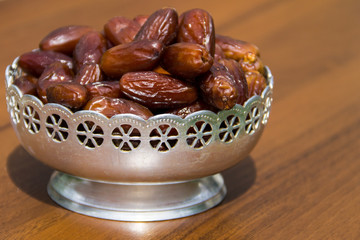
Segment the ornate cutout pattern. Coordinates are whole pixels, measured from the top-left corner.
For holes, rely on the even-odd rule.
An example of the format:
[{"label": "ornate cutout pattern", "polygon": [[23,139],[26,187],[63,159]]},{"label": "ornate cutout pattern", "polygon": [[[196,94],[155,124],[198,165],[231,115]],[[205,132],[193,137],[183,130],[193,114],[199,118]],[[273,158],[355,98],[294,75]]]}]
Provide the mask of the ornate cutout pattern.
[{"label": "ornate cutout pattern", "polygon": [[23,112],[24,124],[30,133],[34,134],[39,132],[40,130],[40,119],[39,115],[37,111],[35,111],[34,107],[30,105],[26,105],[24,108]]},{"label": "ornate cutout pattern", "polygon": [[175,147],[178,141],[179,132],[178,131],[175,127],[171,127],[171,126],[167,124],[163,124],[153,129],[150,133],[150,145],[155,149],[160,152],[166,152]]},{"label": "ornate cutout pattern", "polygon": [[257,106],[254,107],[250,109],[252,110],[247,114],[245,122],[245,130],[247,134],[251,135],[259,128],[261,117],[261,113]]},{"label": "ornate cutout pattern", "polygon": [[262,123],[265,124],[267,123],[269,118],[271,106],[273,99],[271,96],[268,96],[265,101],[264,108],[264,113]]},{"label": "ornate cutout pattern", "polygon": [[140,131],[136,128],[129,124],[123,124],[114,129],[111,134],[112,138],[112,142],[114,146],[124,152],[130,152],[137,148],[140,145],[141,141],[141,135]]},{"label": "ornate cutout pattern", "polygon": [[45,125],[47,132],[48,136],[52,138],[54,142],[60,142],[65,141],[68,137],[69,133],[67,132],[69,131],[67,122],[58,115],[57,114],[53,114],[49,116],[48,116],[46,120]]},{"label": "ornate cutout pattern", "polygon": [[18,102],[16,100],[15,96],[9,96],[11,97],[7,97],[8,107],[10,115],[11,120],[14,124],[18,124],[20,121],[20,106]]},{"label": "ornate cutout pattern", "polygon": [[225,120],[221,122],[219,130],[219,137],[221,141],[229,143],[231,142],[237,137],[240,130],[240,126],[241,126],[240,122],[240,118],[238,116],[230,115],[225,119]]},{"label": "ornate cutout pattern", "polygon": [[85,122],[79,124],[76,131],[77,136],[79,143],[89,149],[93,149],[97,147],[101,146],[104,140],[104,133],[101,127],[98,125],[91,121],[83,121]]},{"label": "ornate cutout pattern", "polygon": [[186,141],[188,145],[195,149],[201,149],[208,145],[213,136],[213,128],[211,124],[207,122],[203,121],[197,121],[194,125],[189,128],[188,129],[186,133],[187,136]]}]

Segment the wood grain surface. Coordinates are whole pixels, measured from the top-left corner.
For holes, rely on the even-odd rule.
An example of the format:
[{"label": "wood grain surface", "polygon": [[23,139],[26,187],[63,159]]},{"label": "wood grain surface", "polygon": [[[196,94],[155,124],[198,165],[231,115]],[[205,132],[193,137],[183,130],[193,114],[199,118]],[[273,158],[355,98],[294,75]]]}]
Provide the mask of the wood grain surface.
[{"label": "wood grain surface", "polygon": [[52,170],[29,155],[20,145],[10,124],[5,101],[4,74],[0,89],[0,197],[0,239],[316,239],[360,239],[360,25],[360,0],[299,1],[271,0],[240,1],[236,0],[224,1],[199,0],[195,1],[97,0],[66,0],[53,2],[42,0],[1,0],[0,5],[0,70],[3,75],[6,66],[17,56],[38,46],[40,39],[56,27],[72,24],[84,24],[93,26],[101,30],[106,20],[118,15],[133,17],[138,14],[148,14],[164,6],[173,6],[180,12],[197,7],[204,8],[210,12],[215,20],[216,32],[252,42],[259,46],[263,60],[271,69],[275,78],[274,100],[269,122],[259,142],[250,155],[236,166],[223,173],[229,191],[225,199],[219,206],[200,214],[182,219],[158,222],[122,222],[103,220],[80,215],[64,209],[53,203],[46,193],[46,185]]}]

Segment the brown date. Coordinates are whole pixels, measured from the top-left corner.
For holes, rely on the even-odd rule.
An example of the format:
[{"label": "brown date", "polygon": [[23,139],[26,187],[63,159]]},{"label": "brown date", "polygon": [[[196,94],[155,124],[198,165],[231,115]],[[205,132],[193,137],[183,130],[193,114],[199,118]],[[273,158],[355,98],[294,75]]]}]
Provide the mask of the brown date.
[{"label": "brown date", "polygon": [[182,117],[180,118],[184,118],[190,114],[195,112],[203,110],[207,110],[215,112],[217,111],[213,106],[209,105],[204,102],[200,100],[198,100],[193,103],[184,107],[176,108],[178,109],[173,109],[167,112],[168,113],[176,115]]},{"label": "brown date", "polygon": [[90,31],[82,36],[76,45],[73,53],[73,57],[75,65],[77,71],[85,64],[99,64],[102,56],[103,54],[106,50],[106,40],[103,36],[103,35],[96,31]]},{"label": "brown date", "polygon": [[88,84],[91,83],[98,82],[103,80],[103,75],[99,64],[84,64],[80,69],[76,75],[74,82],[78,83],[82,85]]},{"label": "brown date", "polygon": [[17,86],[22,93],[25,94],[36,95],[36,87],[37,79],[29,75],[24,75],[26,76],[21,76],[15,79],[13,84]]},{"label": "brown date", "polygon": [[119,17],[115,17],[109,20],[104,26],[104,30],[106,37],[110,40],[113,45],[117,45],[130,42],[134,39],[135,36],[138,32],[141,26],[137,21],[133,20],[120,16]]},{"label": "brown date", "polygon": [[259,56],[257,56],[253,53],[251,52],[247,52],[244,56],[244,58],[239,60],[239,64],[240,63],[242,68],[245,72],[250,71],[258,71],[262,74],[264,74],[264,70],[265,71],[263,63]]},{"label": "brown date", "polygon": [[63,53],[69,55],[71,55],[77,43],[84,34],[90,31],[93,31],[94,29],[88,26],[70,25],[71,26],[66,26],[58,28],[51,32],[46,36],[42,39],[39,45],[41,50],[50,50]]},{"label": "brown date", "polygon": [[221,110],[226,109],[231,109],[238,102],[239,98],[239,90],[236,82],[233,77],[225,66],[217,62],[215,62],[211,68],[209,73],[206,75],[204,77],[200,83],[200,87],[204,101],[213,106]]},{"label": "brown date", "polygon": [[119,98],[124,96],[120,90],[120,86],[118,81],[102,81],[100,82],[96,82],[85,85],[89,93],[89,99],[96,98],[94,97],[102,96],[114,98]]},{"label": "brown date", "polygon": [[119,45],[107,50],[104,54],[101,61],[101,69],[110,77],[120,77],[127,72],[151,70],[157,66],[159,62],[161,54],[163,50],[163,45],[160,41],[154,40],[140,40],[124,44]]},{"label": "brown date", "polygon": [[135,37],[135,40],[142,40],[146,39],[153,40],[159,40],[165,45],[171,44],[176,37],[178,22],[178,15],[175,9],[171,8],[163,8],[158,10],[148,17],[145,23],[144,23]]},{"label": "brown date", "polygon": [[189,84],[169,76],[150,71],[145,71],[143,72],[132,72],[124,74],[120,80],[120,89],[127,97],[152,109],[165,108],[173,108],[178,107],[192,103],[197,99],[197,91],[195,87]]},{"label": "brown date", "polygon": [[248,98],[248,88],[244,72],[239,63],[236,61],[232,59],[220,59],[218,62],[225,66],[235,81],[237,90],[238,90],[239,95],[238,99],[236,103],[241,104],[243,104]]},{"label": "brown date", "polygon": [[251,43],[240,40],[236,40],[230,37],[224,36],[217,34],[216,37],[216,44],[218,44],[223,51],[226,57],[238,61],[243,58],[247,52],[250,52],[256,55],[256,56],[260,56],[258,47]]},{"label": "brown date", "polygon": [[260,95],[267,85],[266,79],[265,78],[260,72],[256,71],[249,71],[245,73],[246,81],[247,79],[249,97],[256,95]]},{"label": "brown date", "polygon": [[139,104],[132,101],[120,98],[113,98],[100,96],[95,98],[94,98],[89,101],[84,108],[86,110],[90,110],[98,112],[104,115],[109,118],[117,114],[123,114],[128,113],[136,115],[146,120],[153,115],[150,110],[143,106]]},{"label": "brown date", "polygon": [[183,43],[179,43],[173,44],[165,48],[162,57],[160,64],[164,69],[173,75],[177,77],[182,78],[189,80],[195,78],[195,77],[208,71],[213,63],[213,58],[205,48],[201,45],[194,43],[181,42]]},{"label": "brown date", "polygon": [[57,103],[76,111],[77,110],[81,108],[87,103],[88,99],[88,93],[86,88],[78,83],[67,82],[65,83],[59,83],[51,86],[46,89],[46,93],[47,99],[49,103]]},{"label": "brown date", "polygon": [[180,17],[181,21],[179,27],[177,38],[177,42],[190,42],[199,44],[204,46],[206,50],[210,53],[211,56],[214,56],[215,50],[215,30],[213,20],[211,16],[207,11],[200,9],[193,9],[183,13]]},{"label": "brown date", "polygon": [[72,70],[68,68],[68,66],[60,62],[54,62],[47,67],[41,75],[37,82],[37,92],[40,99],[43,103],[47,103],[46,89],[51,86],[60,83],[67,82],[71,82],[73,78],[73,74]]},{"label": "brown date", "polygon": [[21,67],[23,71],[36,77],[39,77],[47,66],[57,61],[59,61],[65,64],[71,69],[73,69],[73,59],[68,56],[61,53],[50,51],[32,51],[23,54],[19,57],[19,61],[18,63],[20,67]]}]

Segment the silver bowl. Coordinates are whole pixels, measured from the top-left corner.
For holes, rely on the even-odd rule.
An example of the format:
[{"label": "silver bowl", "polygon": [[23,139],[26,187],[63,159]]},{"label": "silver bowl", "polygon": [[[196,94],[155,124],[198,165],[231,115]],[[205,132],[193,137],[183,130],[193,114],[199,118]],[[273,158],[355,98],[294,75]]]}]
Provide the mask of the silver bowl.
[{"label": "silver bowl", "polygon": [[117,115],[109,119],[103,115],[92,111],[79,111],[74,113],[59,104],[44,104],[36,97],[29,95],[23,95],[13,83],[14,78],[23,74],[17,64],[18,58],[6,68],[6,102],[12,125],[21,144],[30,154],[45,164],[55,169],[48,185],[48,192],[51,198],[60,205],[70,210],[83,214],[106,219],[133,221],[153,221],[184,217],[204,211],[220,203],[226,194],[226,188],[220,172],[233,166],[248,155],[259,139],[268,120],[272,101],[273,79],[270,70],[266,66],[267,86],[260,96],[253,96],[242,106],[237,104],[234,108],[216,113],[208,111],[201,111],[191,114],[184,119],[171,114],[160,114],[145,120],[131,114]]}]

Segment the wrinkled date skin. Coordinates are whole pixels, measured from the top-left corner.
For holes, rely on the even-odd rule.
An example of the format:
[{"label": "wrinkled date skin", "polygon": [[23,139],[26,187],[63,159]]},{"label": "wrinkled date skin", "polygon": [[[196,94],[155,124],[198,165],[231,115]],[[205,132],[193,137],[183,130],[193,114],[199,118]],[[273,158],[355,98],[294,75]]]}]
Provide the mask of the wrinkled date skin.
[{"label": "wrinkled date skin", "polygon": [[135,37],[135,40],[141,40],[146,39],[153,40],[157,40],[161,41],[165,45],[169,45],[176,38],[178,22],[178,15],[175,9],[171,8],[164,8],[157,11],[150,15],[145,23],[144,23]]},{"label": "wrinkled date skin", "polygon": [[19,57],[19,61],[18,63],[22,70],[29,74],[34,75],[32,76],[38,77],[43,73],[44,69],[54,62],[59,61],[65,64],[71,69],[73,69],[73,59],[68,56],[61,53],[50,51],[31,51],[33,52],[28,52],[23,54]]},{"label": "wrinkled date skin", "polygon": [[165,48],[160,65],[167,71],[173,75],[180,78],[187,79],[192,79],[199,75],[204,73],[208,71],[211,67],[213,63],[213,58],[206,49],[202,45],[191,43],[181,42],[183,43],[179,43],[173,44]]},{"label": "wrinkled date skin", "polygon": [[125,43],[128,43],[132,41],[140,29],[141,27],[140,23],[134,20],[131,20],[125,17],[120,16],[110,19],[104,26],[104,32],[106,36],[111,42],[114,46]]},{"label": "wrinkled date skin", "polygon": [[73,57],[75,65],[77,71],[85,64],[99,64],[102,56],[103,54],[106,50],[106,40],[103,36],[103,35],[96,31],[92,31],[83,35],[80,39],[78,43],[77,43],[73,53]]},{"label": "wrinkled date skin", "polygon": [[34,95],[36,96],[37,92],[36,91],[36,87],[37,79],[31,76],[27,75],[28,76],[21,76],[15,79],[13,83],[15,85],[16,85],[23,94],[27,94]]},{"label": "wrinkled date skin", "polygon": [[213,56],[215,52],[215,30],[213,20],[211,16],[207,11],[200,9],[193,9],[183,13],[180,17],[180,21],[177,39],[178,42],[190,42],[199,44],[204,46],[207,51]]},{"label": "wrinkled date skin", "polygon": [[45,50],[50,50],[63,53],[69,55],[71,55],[77,43],[84,34],[90,31],[93,31],[94,29],[88,26],[71,25],[69,26],[61,27],[51,32],[41,40],[40,45],[40,49]]},{"label": "wrinkled date skin", "polygon": [[219,45],[220,44],[215,44],[215,52],[214,57],[215,61],[217,61],[223,58],[227,58],[226,57],[223,51]]},{"label": "wrinkled date skin", "polygon": [[200,83],[200,87],[202,94],[203,99],[209,104],[221,110],[227,109],[231,109],[238,102],[239,98],[239,91],[237,87],[237,83],[235,81],[233,77],[225,66],[217,62],[213,64],[210,70],[210,74],[209,72]]},{"label": "wrinkled date skin", "polygon": [[220,63],[225,66],[235,81],[237,90],[238,90],[239,95],[238,99],[236,103],[241,104],[243,104],[248,98],[248,88],[244,72],[239,63],[232,59],[220,59],[219,62]]},{"label": "wrinkled date skin", "polygon": [[118,81],[100,81],[102,82],[97,82],[85,85],[89,93],[89,98],[91,99],[100,96],[115,98],[120,98],[124,97],[121,91],[120,90],[120,86]]},{"label": "wrinkled date skin", "polygon": [[143,72],[131,72],[124,75],[120,80],[120,89],[127,97],[148,107],[151,109],[166,108],[173,108],[183,106],[194,102],[197,98],[197,91],[195,87],[187,83],[171,77],[170,76],[149,71],[145,71]]},{"label": "wrinkled date skin", "polygon": [[180,118],[184,118],[190,114],[195,112],[203,110],[207,110],[215,112],[218,110],[212,106],[207,104],[200,100],[198,100],[193,103],[187,106],[171,110],[166,113],[168,113],[176,115],[182,117]]},{"label": "wrinkled date skin", "polygon": [[77,83],[72,83],[68,82],[66,83],[61,83],[48,87],[46,90],[47,99],[49,103],[57,103],[76,111],[77,110],[81,108],[87,103],[88,99],[88,94],[87,89],[83,86]]},{"label": "wrinkled date skin", "polygon": [[107,75],[114,78],[119,77],[128,72],[152,70],[154,68],[158,65],[163,48],[163,44],[156,40],[141,40],[139,41],[132,41],[134,42],[119,45],[107,50],[104,54],[101,61],[101,68],[105,73]]},{"label": "wrinkled date skin", "polygon": [[264,74],[265,70],[264,65],[262,61],[258,55],[257,57],[254,53],[250,52],[247,52],[244,56],[244,58],[239,60],[239,62],[241,65],[241,66],[245,72],[250,71],[258,71],[263,74]]},{"label": "wrinkled date skin", "polygon": [[216,37],[216,44],[218,44],[224,53],[227,58],[230,58],[235,60],[238,61],[243,58],[247,52],[250,52],[256,55],[256,56],[260,56],[258,47],[251,43],[240,40],[236,40],[230,37],[224,36],[217,34]]},{"label": "wrinkled date skin", "polygon": [[51,86],[60,83],[68,82],[72,82],[73,78],[73,73],[71,69],[69,69],[67,65],[63,64],[60,62],[54,62],[46,68],[40,77],[37,82],[37,90],[38,96],[43,103],[47,103],[46,89]]},{"label": "wrinkled date skin", "polygon": [[123,114],[128,113],[136,115],[146,120],[153,115],[149,109],[143,106],[132,101],[120,98],[113,98],[101,96],[94,98],[89,101],[84,108],[86,110],[90,110],[98,112],[104,115],[109,118],[117,114]]},{"label": "wrinkled date skin", "polygon": [[256,95],[261,95],[262,91],[266,88],[267,84],[265,77],[259,72],[257,71],[250,71],[245,73],[246,80],[248,85],[248,89],[249,97]]},{"label": "wrinkled date skin", "polygon": [[78,83],[82,85],[88,84],[91,83],[98,82],[103,80],[103,75],[99,64],[84,64],[78,72],[75,78],[74,82]]}]

